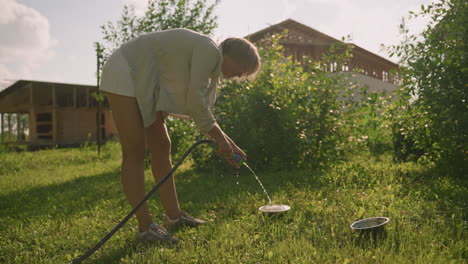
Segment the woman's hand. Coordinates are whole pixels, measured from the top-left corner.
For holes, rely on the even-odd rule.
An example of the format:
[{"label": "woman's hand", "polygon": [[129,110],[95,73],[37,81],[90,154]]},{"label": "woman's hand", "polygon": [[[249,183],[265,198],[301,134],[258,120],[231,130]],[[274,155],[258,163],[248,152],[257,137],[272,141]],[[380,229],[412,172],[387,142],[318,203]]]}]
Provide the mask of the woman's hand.
[{"label": "woman's hand", "polygon": [[[232,146],[230,138],[226,135],[224,133],[218,125],[219,124],[215,124],[211,130],[207,132],[214,140],[218,146],[219,148],[217,151],[218,154],[223,157],[235,168],[239,168],[239,166],[234,160],[234,153],[235,153]],[[240,152],[235,152],[238,153],[242,155]]]},{"label": "woman's hand", "polygon": [[233,167],[238,169],[240,167],[239,166],[234,160],[234,153],[238,153],[234,151],[230,143],[226,137],[224,137],[220,140],[215,140],[215,141],[219,148],[217,151],[218,154],[226,159]]},{"label": "woman's hand", "polygon": [[[237,154],[241,155],[242,159],[245,161],[247,160],[247,156],[243,150],[239,148],[231,138],[225,134],[225,137],[228,141],[232,148],[234,154]],[[238,162],[235,162],[236,164],[235,168],[239,168],[239,166]]]},{"label": "woman's hand", "polygon": [[228,136],[226,136],[231,146],[234,153],[239,154],[241,155],[243,160],[247,160],[247,156],[244,151],[237,146]]}]

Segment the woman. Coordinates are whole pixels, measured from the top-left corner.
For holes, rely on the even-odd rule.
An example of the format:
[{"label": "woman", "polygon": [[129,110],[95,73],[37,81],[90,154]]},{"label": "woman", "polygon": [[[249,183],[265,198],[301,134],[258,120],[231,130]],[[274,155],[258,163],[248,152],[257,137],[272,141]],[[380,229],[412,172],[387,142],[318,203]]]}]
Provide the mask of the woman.
[{"label": "woman", "polygon": [[[241,78],[255,76],[260,66],[259,55],[254,45],[242,38],[228,38],[218,46],[209,37],[187,29],[173,29],[143,35],[123,45],[110,56],[103,69],[102,75],[101,90],[105,91],[110,104],[122,147],[122,160],[121,179],[124,191],[132,207],[144,198],[144,162],[146,145],[150,150],[153,176],[157,182],[168,173],[172,166],[170,155],[171,143],[165,122],[165,116],[171,115],[181,118],[192,118],[197,128],[214,139],[219,148],[218,152],[233,166],[238,167],[233,160],[234,153],[238,153],[245,159],[246,155],[220,128],[210,110],[215,101],[217,81],[222,77],[227,79],[237,77]],[[183,225],[193,227],[206,223],[202,220],[196,219],[180,209],[174,179],[170,177],[159,190],[166,217],[165,228],[155,223],[145,203],[136,213],[138,224],[137,238],[142,241],[161,242],[173,244],[179,241],[166,230]]]}]

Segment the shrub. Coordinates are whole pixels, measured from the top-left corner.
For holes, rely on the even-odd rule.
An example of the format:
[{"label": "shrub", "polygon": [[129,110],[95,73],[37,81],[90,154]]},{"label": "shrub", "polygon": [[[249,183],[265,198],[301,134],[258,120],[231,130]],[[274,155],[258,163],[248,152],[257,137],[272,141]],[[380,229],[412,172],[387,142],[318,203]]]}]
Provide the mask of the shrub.
[{"label": "shrub", "polygon": [[393,130],[395,134],[395,157],[401,160],[405,160],[409,158],[422,159],[442,165],[447,165],[449,168],[463,170],[466,163],[468,122],[467,100],[466,45],[468,17],[468,6],[464,0],[444,0],[423,7],[419,13],[411,13],[413,17],[430,16],[430,23],[420,36],[410,35],[404,24],[401,26],[405,39],[400,45],[390,46],[391,55],[395,54],[400,57],[402,68],[401,74],[402,82],[401,95],[398,109],[395,110]]},{"label": "shrub", "polygon": [[[329,65],[329,61],[343,63],[349,53],[337,54],[337,47],[332,47],[330,51],[321,62],[309,60],[306,66],[289,58],[284,58],[282,51],[282,46],[278,44],[279,36],[274,36],[260,45],[259,49],[263,63],[261,71],[253,82],[228,81],[219,90],[215,111],[217,119],[224,130],[248,155],[249,159],[248,163],[255,167],[285,168],[296,167],[313,167],[325,165],[342,153],[342,146],[344,141],[340,131],[343,103],[338,99],[345,91],[347,87],[341,75],[331,74],[325,69],[324,65]],[[207,159],[196,157],[197,163],[203,165]]]},{"label": "shrub", "polygon": [[[368,150],[373,154],[380,154],[391,149],[392,142],[390,125],[392,105],[392,97],[381,93],[368,93],[367,88],[356,84],[350,85],[343,75],[330,72],[326,66],[333,62],[344,65],[350,57],[350,48],[337,46],[332,46],[328,52],[322,56],[322,61],[315,61],[305,58],[306,63],[295,62],[290,58],[285,58],[282,51],[283,47],[278,42],[280,36],[273,36],[258,46],[263,62],[262,68],[256,79],[250,82],[227,81],[218,90],[217,102],[214,109],[215,116],[223,129],[248,155],[248,164],[256,168],[286,168],[301,167],[306,168],[327,166],[338,158],[343,157],[345,153],[350,154]],[[177,120],[172,120],[168,124],[174,148],[173,152],[175,157],[180,157],[185,150],[198,139],[203,137],[194,129],[192,124]],[[215,157],[211,147],[205,145],[197,148],[192,155],[198,169],[213,165],[222,170],[230,167],[223,159]]]},{"label": "shrub", "polygon": [[368,151],[374,155],[379,155],[391,150],[392,146],[391,119],[391,110],[393,106],[394,95],[383,92],[368,92],[366,87],[359,88],[359,96],[353,100],[350,106],[348,106],[346,112],[343,116],[343,122],[347,123],[347,127],[348,141],[346,145],[346,151],[354,153],[364,151]]}]

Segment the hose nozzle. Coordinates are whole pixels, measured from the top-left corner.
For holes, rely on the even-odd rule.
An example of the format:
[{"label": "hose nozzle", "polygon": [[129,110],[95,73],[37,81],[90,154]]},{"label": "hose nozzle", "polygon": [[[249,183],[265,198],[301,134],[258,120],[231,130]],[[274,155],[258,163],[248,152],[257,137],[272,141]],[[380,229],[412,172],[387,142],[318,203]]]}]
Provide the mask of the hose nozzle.
[{"label": "hose nozzle", "polygon": [[240,154],[236,153],[234,154],[234,158],[233,158],[236,163],[239,167],[244,163],[243,157]]}]

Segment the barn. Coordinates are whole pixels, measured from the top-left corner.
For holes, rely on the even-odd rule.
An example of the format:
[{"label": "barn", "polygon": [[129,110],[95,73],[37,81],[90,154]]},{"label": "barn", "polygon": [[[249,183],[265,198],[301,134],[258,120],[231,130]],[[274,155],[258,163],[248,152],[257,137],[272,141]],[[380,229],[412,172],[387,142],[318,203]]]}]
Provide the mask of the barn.
[{"label": "barn", "polygon": [[346,65],[337,65],[335,62],[330,65],[326,65],[328,71],[338,74],[343,74],[349,81],[368,88],[369,92],[390,92],[395,90],[399,82],[397,71],[399,65],[356,45],[351,43],[341,41],[303,24],[291,19],[288,19],[284,21],[270,26],[245,37],[254,43],[261,43],[265,38],[269,38],[274,34],[280,34],[287,33],[278,41],[284,48],[284,55],[292,57],[295,61],[300,61],[307,57],[317,60],[321,60],[323,54],[329,50],[330,46],[335,44],[352,45],[352,57]]},{"label": "barn", "polygon": [[[77,145],[98,140],[103,141],[114,137],[117,133],[106,99],[99,104],[93,95],[97,90],[97,86],[24,80],[18,80],[0,92],[1,138],[2,143],[20,144],[33,148],[47,146],[62,146]],[[99,139],[96,135],[100,135]]]}]

